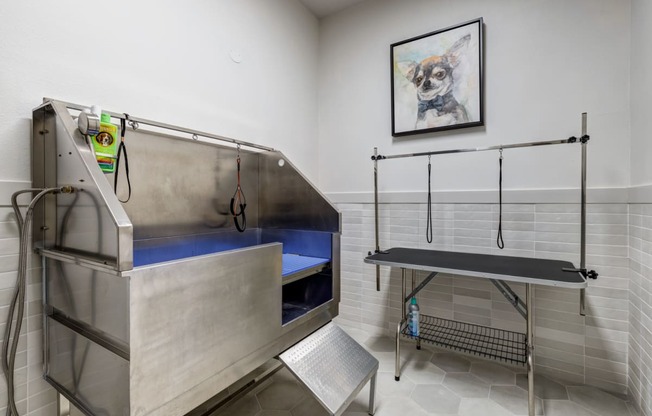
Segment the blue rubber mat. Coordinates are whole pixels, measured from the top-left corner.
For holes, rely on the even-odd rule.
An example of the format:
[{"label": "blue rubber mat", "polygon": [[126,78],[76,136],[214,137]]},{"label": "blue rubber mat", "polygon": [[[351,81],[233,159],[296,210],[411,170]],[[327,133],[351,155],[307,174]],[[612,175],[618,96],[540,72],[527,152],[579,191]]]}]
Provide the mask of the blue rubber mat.
[{"label": "blue rubber mat", "polygon": [[307,269],[323,265],[329,262],[329,259],[305,256],[293,254],[283,254],[282,259],[282,276],[287,276],[298,272]]}]

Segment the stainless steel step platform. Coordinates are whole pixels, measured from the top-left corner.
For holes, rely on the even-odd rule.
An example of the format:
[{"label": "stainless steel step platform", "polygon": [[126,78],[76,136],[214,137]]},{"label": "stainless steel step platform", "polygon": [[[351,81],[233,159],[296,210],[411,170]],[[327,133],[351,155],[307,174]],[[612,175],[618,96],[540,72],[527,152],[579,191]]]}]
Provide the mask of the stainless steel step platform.
[{"label": "stainless steel step platform", "polygon": [[338,416],[343,413],[367,382],[370,381],[369,415],[373,415],[375,411],[375,399],[376,375],[379,365],[379,361],[334,323],[329,323],[283,353],[278,357],[289,370],[331,415]]}]

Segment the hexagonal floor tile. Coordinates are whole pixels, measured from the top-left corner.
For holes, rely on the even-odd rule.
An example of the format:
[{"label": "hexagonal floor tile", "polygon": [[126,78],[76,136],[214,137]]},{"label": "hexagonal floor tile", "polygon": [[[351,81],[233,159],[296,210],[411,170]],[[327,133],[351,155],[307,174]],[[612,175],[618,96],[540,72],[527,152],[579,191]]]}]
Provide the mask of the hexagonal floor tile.
[{"label": "hexagonal floor tile", "polygon": [[546,416],[566,416],[570,415],[577,416],[597,416],[595,413],[583,408],[575,403],[568,400],[543,400],[544,411]]},{"label": "hexagonal floor tile", "polygon": [[[528,415],[528,392],[516,386],[492,386],[489,398],[493,400],[501,406],[510,411],[516,415]],[[539,415],[543,415],[543,410],[542,401],[539,399],[535,399],[535,414]]]},{"label": "hexagonal floor tile", "polygon": [[[556,400],[568,400],[568,396],[566,387],[544,376],[535,374],[534,381],[534,385],[535,395],[541,399]],[[528,390],[528,381],[527,374],[516,374],[516,385],[525,390]]]},{"label": "hexagonal floor tile", "polygon": [[430,413],[452,414],[456,414],[458,413],[461,400],[455,393],[443,385],[437,384],[422,384],[416,386],[411,396],[412,400],[413,400],[426,411]]},{"label": "hexagonal floor tile", "polygon": [[471,365],[470,372],[480,378],[492,385],[515,385],[515,373],[512,371],[498,364],[487,362],[478,362]]},{"label": "hexagonal floor tile", "polygon": [[364,345],[369,349],[374,352],[395,352],[396,347],[395,340],[389,337],[372,337],[367,340]]},{"label": "hexagonal floor tile", "polygon": [[394,373],[384,372],[377,372],[377,397],[381,395],[384,397],[408,397],[416,385],[407,377],[402,377],[400,381],[395,381],[394,377]]},{"label": "hexagonal floor tile", "polygon": [[[404,416],[408,415],[413,416],[427,416],[430,414],[424,410],[409,397],[398,400],[394,400],[384,403],[378,404],[376,411],[375,416]],[[351,416],[364,416],[355,413],[350,415]],[[345,416],[350,416],[346,413],[345,412]],[[311,415],[303,415],[306,416],[313,416]]]},{"label": "hexagonal floor tile", "polygon": [[257,416],[292,416],[292,415],[289,411],[277,410],[263,410],[256,415]]},{"label": "hexagonal floor tile", "polygon": [[470,399],[462,399],[460,406],[458,416],[505,416],[505,409],[492,400],[490,399]]},{"label": "hexagonal floor tile", "polygon": [[220,413],[220,409],[215,413],[219,414],[227,414],[231,416],[255,416],[261,409],[258,402],[253,394],[249,393],[232,405],[226,409],[224,413]]},{"label": "hexagonal floor tile", "polygon": [[432,384],[441,383],[446,373],[429,361],[413,361],[405,364],[401,373],[401,379],[406,376],[416,384]]},{"label": "hexagonal floor tile", "polygon": [[471,366],[471,362],[462,356],[458,354],[452,353],[434,353],[430,361],[438,367],[447,372],[468,372]]},{"label": "hexagonal floor tile", "polygon": [[624,401],[612,395],[594,387],[586,386],[569,386],[567,389],[569,394],[570,400],[591,411],[601,416],[623,415],[627,415],[629,411]]},{"label": "hexagonal floor tile", "polygon": [[302,401],[295,407],[291,411],[292,416],[328,416],[328,412],[312,397],[307,397]]},{"label": "hexagonal floor tile", "polygon": [[448,373],[445,377],[442,383],[444,385],[453,391],[459,396],[463,398],[488,398],[491,386],[482,380],[469,373]]},{"label": "hexagonal floor tile", "polygon": [[304,399],[305,395],[304,391],[295,382],[285,381],[275,381],[267,387],[256,394],[256,396],[260,405],[263,410],[289,410],[296,406],[301,401]]}]

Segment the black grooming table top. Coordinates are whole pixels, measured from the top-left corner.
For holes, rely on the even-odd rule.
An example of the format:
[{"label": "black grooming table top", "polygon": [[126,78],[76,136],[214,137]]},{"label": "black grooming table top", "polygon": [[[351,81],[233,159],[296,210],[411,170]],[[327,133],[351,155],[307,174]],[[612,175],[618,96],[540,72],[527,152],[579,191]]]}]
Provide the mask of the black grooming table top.
[{"label": "black grooming table top", "polygon": [[441,272],[459,275],[560,287],[575,288],[585,288],[588,284],[579,272],[562,271],[563,268],[576,268],[571,262],[555,260],[467,253],[404,248],[392,248],[385,251],[371,255],[365,258],[366,263],[420,270]]}]

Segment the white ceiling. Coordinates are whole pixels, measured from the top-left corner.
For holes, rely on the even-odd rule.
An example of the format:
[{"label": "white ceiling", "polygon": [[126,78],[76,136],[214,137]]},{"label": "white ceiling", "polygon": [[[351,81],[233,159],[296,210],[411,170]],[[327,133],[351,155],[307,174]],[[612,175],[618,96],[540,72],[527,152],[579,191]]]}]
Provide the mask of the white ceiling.
[{"label": "white ceiling", "polygon": [[340,11],[348,7],[366,0],[300,0],[316,17],[321,18]]}]

